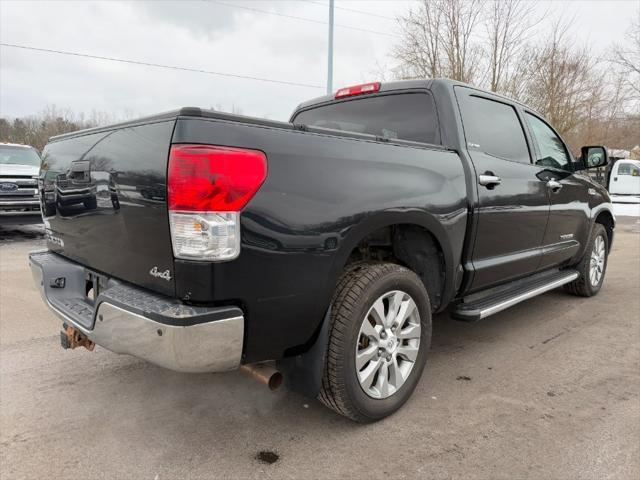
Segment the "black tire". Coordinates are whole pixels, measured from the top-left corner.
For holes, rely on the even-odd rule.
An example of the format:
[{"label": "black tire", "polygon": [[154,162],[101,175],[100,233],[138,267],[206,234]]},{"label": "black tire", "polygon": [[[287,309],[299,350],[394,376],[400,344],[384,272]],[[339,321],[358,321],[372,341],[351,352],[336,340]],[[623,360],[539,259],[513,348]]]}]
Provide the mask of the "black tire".
[{"label": "black tire", "polygon": [[[575,280],[564,287],[565,291],[576,296],[589,297],[596,295],[600,291],[605,277],[607,264],[608,264],[609,242],[608,237],[605,229],[603,225],[595,223],[593,227],[589,241],[585,252],[582,258],[575,268],[579,273],[579,277]],[[592,284],[590,278],[590,266],[591,256],[597,237],[602,237],[604,242],[605,254],[603,271],[598,283],[595,285]]]},{"label": "black tire", "polygon": [[[340,279],[332,302],[329,331],[329,343],[321,390],[318,397],[321,402],[338,413],[358,422],[366,423],[379,420],[395,412],[408,400],[420,379],[426,362],[427,352],[430,346],[432,323],[429,297],[423,283],[415,273],[400,265],[388,263],[363,263],[347,269]],[[415,364],[405,382],[393,395],[383,399],[373,398],[365,393],[357,378],[354,353],[358,342],[360,328],[367,313],[375,301],[382,295],[393,290],[400,290],[411,296],[417,307],[420,316],[421,332],[419,349]]]}]

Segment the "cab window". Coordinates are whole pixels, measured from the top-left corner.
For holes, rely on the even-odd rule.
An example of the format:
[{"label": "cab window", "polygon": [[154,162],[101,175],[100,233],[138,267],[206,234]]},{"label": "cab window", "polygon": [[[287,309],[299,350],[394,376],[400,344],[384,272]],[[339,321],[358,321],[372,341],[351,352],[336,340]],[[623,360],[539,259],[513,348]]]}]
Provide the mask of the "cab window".
[{"label": "cab window", "polygon": [[530,127],[534,142],[537,146],[537,150],[536,165],[566,170],[571,170],[571,161],[568,153],[562,141],[546,123],[537,117],[527,112],[525,116]]},{"label": "cab window", "polygon": [[293,123],[372,135],[388,139],[396,139],[435,144],[440,143],[439,129],[434,101],[431,95],[427,93],[406,93],[370,96],[365,95],[344,101],[327,104],[302,111],[293,118]]},{"label": "cab window", "polygon": [[512,106],[482,97],[470,95],[461,102],[461,109],[464,131],[468,147],[480,150],[489,155],[503,159],[524,163],[530,163],[530,158],[526,140],[522,126],[515,110]]}]

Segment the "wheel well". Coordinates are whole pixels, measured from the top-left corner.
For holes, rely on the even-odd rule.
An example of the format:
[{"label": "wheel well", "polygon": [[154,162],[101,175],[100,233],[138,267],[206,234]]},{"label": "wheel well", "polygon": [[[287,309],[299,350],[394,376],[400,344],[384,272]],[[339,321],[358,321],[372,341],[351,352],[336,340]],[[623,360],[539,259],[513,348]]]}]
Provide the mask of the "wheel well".
[{"label": "wheel well", "polygon": [[614,223],[613,217],[609,211],[603,211],[596,217],[595,222],[603,225],[606,231],[608,238],[608,243],[610,249],[611,247],[613,237]]},{"label": "wheel well", "polygon": [[345,266],[364,261],[383,261],[396,263],[405,266],[413,271],[420,277],[428,292],[433,310],[437,309],[441,306],[443,290],[445,283],[445,263],[442,249],[436,238],[427,230],[421,226],[410,224],[397,224],[381,228],[371,233],[361,240],[351,252]]}]

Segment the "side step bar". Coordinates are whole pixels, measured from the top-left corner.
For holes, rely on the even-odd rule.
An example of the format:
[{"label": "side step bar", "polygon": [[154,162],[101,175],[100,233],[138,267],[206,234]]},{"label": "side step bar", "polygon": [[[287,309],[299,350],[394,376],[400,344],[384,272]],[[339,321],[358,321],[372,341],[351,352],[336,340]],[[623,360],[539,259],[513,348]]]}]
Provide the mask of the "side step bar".
[{"label": "side step bar", "polygon": [[579,273],[574,270],[562,270],[527,283],[520,283],[514,288],[492,295],[468,302],[462,302],[456,305],[451,313],[452,317],[459,320],[468,321],[476,321],[482,319],[506,309],[521,302],[571,282],[579,277]]}]

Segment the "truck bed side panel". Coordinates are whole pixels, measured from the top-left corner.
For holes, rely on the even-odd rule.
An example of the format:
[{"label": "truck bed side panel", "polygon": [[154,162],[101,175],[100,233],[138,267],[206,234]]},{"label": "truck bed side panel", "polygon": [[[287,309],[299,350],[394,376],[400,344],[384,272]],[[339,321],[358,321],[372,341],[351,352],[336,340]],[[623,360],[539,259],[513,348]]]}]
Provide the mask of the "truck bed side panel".
[{"label": "truck bed side panel", "polygon": [[429,227],[441,240],[449,270],[447,280],[451,283],[455,276],[454,270],[459,264],[466,226],[467,200],[464,171],[460,159],[455,152],[432,148],[412,147],[212,119],[178,118],[172,142],[215,144],[262,150],[268,158],[268,175],[264,184],[242,213],[242,251],[236,260],[216,264],[176,261],[176,294],[194,301],[205,301],[212,296],[216,301],[242,304],[246,319],[245,362],[279,357],[288,349],[309,341],[321,322],[349,251],[365,235],[382,226],[397,223],[415,223]]}]

